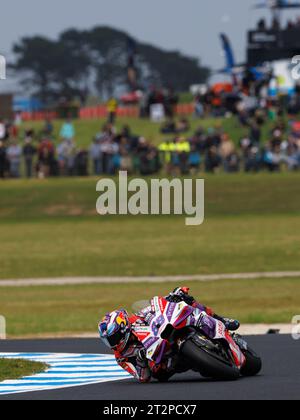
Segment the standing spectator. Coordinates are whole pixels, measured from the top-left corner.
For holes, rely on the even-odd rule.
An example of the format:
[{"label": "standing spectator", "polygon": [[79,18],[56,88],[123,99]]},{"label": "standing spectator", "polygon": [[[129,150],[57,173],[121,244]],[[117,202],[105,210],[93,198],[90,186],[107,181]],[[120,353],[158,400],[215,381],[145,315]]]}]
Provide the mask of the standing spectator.
[{"label": "standing spectator", "polygon": [[199,172],[200,168],[201,160],[201,156],[197,148],[196,144],[192,144],[191,147],[191,152],[189,155],[189,165],[191,174],[195,175],[195,174]]},{"label": "standing spectator", "polygon": [[1,118],[0,120],[0,141],[3,140],[7,139],[6,138],[6,126],[3,120]]},{"label": "standing spectator", "polygon": [[[114,127],[110,124],[109,123],[103,128],[103,132],[98,134],[96,138],[99,138],[101,142],[101,158],[102,172],[106,174],[109,174],[111,170],[111,158],[118,148],[118,145],[114,142],[116,133]],[[113,148],[114,150],[114,145],[115,143],[116,147],[114,151]]]},{"label": "standing spectator", "polygon": [[74,143],[71,139],[64,139],[58,146],[57,148],[57,152],[59,168],[60,175],[67,176],[72,176],[74,173],[75,168],[76,150]]},{"label": "standing spectator", "polygon": [[175,151],[176,146],[174,142],[170,140],[167,140],[159,145],[158,150],[159,150],[160,160],[163,167],[165,171],[168,175],[171,175],[173,171],[173,154]]},{"label": "standing spectator", "polygon": [[119,164],[120,170],[125,171],[129,172],[127,173],[132,173],[133,169],[133,164],[132,157],[130,154],[130,146],[126,137],[124,136],[120,138],[119,145],[119,152],[120,160]]},{"label": "standing spectator", "polygon": [[114,124],[115,124],[117,112],[118,107],[118,103],[116,99],[115,98],[111,98],[108,102],[107,104],[108,122],[113,125]]},{"label": "standing spectator", "polygon": [[176,146],[176,151],[178,155],[179,165],[180,171],[182,175],[184,175],[188,174],[189,170],[189,156],[191,149],[190,143],[183,137],[178,139]]},{"label": "standing spectator", "polygon": [[195,97],[195,110],[194,114],[196,118],[203,118],[204,116],[204,105],[203,105],[201,96],[200,94]]},{"label": "standing spectator", "polygon": [[75,159],[75,169],[76,175],[81,176],[83,177],[88,176],[88,153],[86,150],[82,149],[80,149],[77,153]]},{"label": "standing spectator", "polygon": [[90,156],[93,162],[94,166],[94,174],[96,175],[100,175],[102,172],[102,149],[101,142],[100,138],[96,137],[94,140],[94,141],[90,148]]},{"label": "standing spectator", "polygon": [[155,173],[160,169],[159,160],[159,155],[157,149],[149,144],[145,138],[141,137],[139,141],[137,152],[138,160],[138,168],[139,172],[142,176],[146,176]]},{"label": "standing spectator", "polygon": [[40,144],[38,148],[38,172],[39,178],[44,178],[54,174],[55,170],[54,168],[55,166],[55,149],[52,141],[51,141],[47,139],[43,139]]},{"label": "standing spectator", "polygon": [[248,136],[244,136],[239,142],[243,160],[245,173],[246,172],[257,172],[260,170],[261,166],[261,156],[259,147],[256,146],[251,140]]},{"label": "standing spectator", "polygon": [[0,140],[0,178],[5,178],[5,176],[7,168],[6,149],[6,148],[3,140]]},{"label": "standing spectator", "polygon": [[19,178],[20,176],[20,166],[21,162],[22,150],[20,146],[18,144],[16,140],[13,140],[7,149],[7,157],[9,164],[9,168],[10,176],[13,178]]},{"label": "standing spectator", "polygon": [[18,136],[18,128],[14,123],[14,121],[9,121],[9,122],[6,127],[7,133],[9,138],[14,139],[16,139]]},{"label": "standing spectator", "polygon": [[53,136],[54,128],[53,124],[50,118],[47,118],[45,121],[43,130],[43,134],[48,137],[52,137]]},{"label": "standing spectator", "polygon": [[107,162],[107,173],[110,175],[114,175],[119,167],[120,165],[119,145],[111,138],[108,142],[106,146]]},{"label": "standing spectator", "polygon": [[235,166],[238,162],[238,160],[235,151],[235,147],[233,142],[226,133],[222,137],[222,142],[220,148],[220,155],[222,159],[224,167],[225,172],[235,172],[239,169]]},{"label": "standing spectator", "polygon": [[259,145],[261,140],[262,133],[260,128],[258,124],[255,122],[253,122],[250,127],[250,138],[251,142],[257,145]]},{"label": "standing spectator", "polygon": [[20,127],[23,121],[22,116],[22,112],[18,111],[17,111],[15,115],[14,124],[18,127]]},{"label": "standing spectator", "polygon": [[60,136],[62,139],[69,140],[73,140],[75,137],[75,129],[73,124],[70,118],[68,118],[63,125],[60,132]]},{"label": "standing spectator", "polygon": [[271,142],[268,142],[265,148],[263,158],[264,163],[267,168],[270,172],[279,172],[280,170],[280,164],[282,159],[281,154],[281,150],[279,145],[274,146],[273,148]]},{"label": "standing spectator", "polygon": [[211,146],[207,152],[205,162],[205,166],[206,172],[211,173],[215,173],[216,171],[220,166],[222,162],[221,158],[218,152],[218,148],[215,146]]},{"label": "standing spectator", "polygon": [[299,160],[299,152],[297,144],[294,140],[292,136],[290,136],[288,140],[282,143],[281,147],[282,157],[282,161],[286,164],[288,169],[290,170],[294,170],[298,169],[300,161]]},{"label": "standing spectator", "polygon": [[164,98],[164,103],[165,113],[168,118],[173,119],[176,111],[176,106],[178,105],[179,99],[172,88],[168,88],[165,93]]},{"label": "standing spectator", "polygon": [[67,159],[66,154],[66,142],[67,141],[63,140],[58,145],[56,149],[58,162],[59,169],[59,173],[62,177],[62,175],[66,175],[66,170],[67,162],[66,164]]},{"label": "standing spectator", "polygon": [[67,175],[69,176],[73,176],[74,174],[75,169],[76,149],[75,145],[72,139],[68,139],[67,141],[66,139],[66,161]]},{"label": "standing spectator", "polygon": [[28,138],[25,139],[25,143],[23,149],[23,154],[25,162],[25,166],[26,174],[27,178],[31,178],[32,176],[33,163],[33,159],[37,151],[35,147],[32,144],[32,139],[28,137]]}]

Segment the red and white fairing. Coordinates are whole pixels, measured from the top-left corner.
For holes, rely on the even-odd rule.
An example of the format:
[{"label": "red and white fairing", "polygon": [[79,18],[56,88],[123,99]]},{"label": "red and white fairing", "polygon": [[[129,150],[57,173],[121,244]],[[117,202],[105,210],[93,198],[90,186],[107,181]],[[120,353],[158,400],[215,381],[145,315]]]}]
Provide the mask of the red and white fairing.
[{"label": "red and white fairing", "polygon": [[188,325],[188,318],[193,314],[193,308],[183,302],[178,304],[169,302],[165,299],[161,297],[154,297],[151,302],[151,306],[154,316],[149,326],[141,326],[137,325],[134,327],[134,331],[140,341],[143,345],[147,352],[147,358],[157,364],[160,363],[169,345],[168,341],[162,338],[161,337],[167,326],[171,325],[176,329],[181,329]]},{"label": "red and white fairing", "polygon": [[[149,326],[143,326],[136,324],[134,327],[134,332],[138,339],[143,345],[146,350],[147,359],[159,365],[170,346],[169,342],[165,339],[162,336],[167,327],[171,325],[174,329],[179,330],[184,328],[187,326],[192,326],[196,316],[200,317],[201,311],[190,306],[184,302],[178,303],[172,303],[161,297],[154,297],[151,302],[151,312],[154,314]],[[222,322],[215,320],[216,328],[214,339],[224,339],[228,342],[234,358],[236,366],[239,368],[244,364],[245,358],[241,350],[236,344]]]}]

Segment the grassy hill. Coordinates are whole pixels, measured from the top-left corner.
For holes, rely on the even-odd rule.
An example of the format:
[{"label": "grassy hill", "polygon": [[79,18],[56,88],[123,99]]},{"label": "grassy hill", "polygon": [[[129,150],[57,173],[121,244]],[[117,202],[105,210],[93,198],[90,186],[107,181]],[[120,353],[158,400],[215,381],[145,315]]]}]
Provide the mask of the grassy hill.
[{"label": "grassy hill", "polygon": [[300,193],[299,174],[259,174],[261,175],[206,176],[206,221],[201,227],[185,227],[184,217],[178,216],[98,216],[95,206],[98,195],[96,188],[96,179],[56,179],[41,181],[14,181],[0,184],[0,222],[1,236],[0,249],[1,255],[0,278],[14,278],[95,275],[144,275],[218,273],[299,269],[300,239],[297,233],[300,229]]},{"label": "grassy hill", "polygon": [[[191,136],[196,130],[199,126],[201,126],[206,129],[218,126],[221,124],[234,141],[237,144],[241,137],[248,134],[248,130],[240,126],[235,117],[231,117],[229,118],[212,118],[203,120],[191,118],[189,118],[191,123],[191,130],[185,135]],[[160,125],[147,120],[136,118],[118,118],[116,126],[119,130],[123,125],[128,124],[131,128],[133,134],[145,137],[155,144],[159,144],[166,137],[160,133]],[[79,147],[88,147],[97,133],[101,131],[106,119],[93,119],[91,120],[75,120],[74,123],[76,131],[76,142]],[[21,135],[26,128],[33,127],[37,133],[42,131],[44,122],[27,122],[22,125],[21,130]],[[267,140],[270,131],[272,126],[272,122],[268,122],[263,129],[263,139]],[[59,139],[59,132],[63,121],[59,120],[54,120],[55,133],[55,137]],[[166,138],[172,138],[172,135]]]}]

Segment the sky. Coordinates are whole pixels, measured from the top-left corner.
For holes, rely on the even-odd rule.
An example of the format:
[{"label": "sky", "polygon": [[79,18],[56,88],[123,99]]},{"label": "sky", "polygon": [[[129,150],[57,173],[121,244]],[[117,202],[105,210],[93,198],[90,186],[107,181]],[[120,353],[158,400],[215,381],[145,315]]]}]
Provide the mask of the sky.
[{"label": "sky", "polygon": [[[255,0],[124,0],[86,0],[82,1],[60,0],[10,0],[2,5],[0,17],[0,53],[10,59],[12,44],[23,36],[42,35],[54,38],[62,31],[71,27],[82,29],[88,29],[96,25],[106,25],[125,30],[141,41],[148,42],[168,50],[179,50],[184,53],[199,58],[203,64],[215,69],[222,68],[225,64],[218,35],[222,32],[228,34],[232,42],[237,62],[245,61],[246,30],[255,26],[261,16],[262,12],[251,10]],[[5,83],[10,84],[8,79]]]}]

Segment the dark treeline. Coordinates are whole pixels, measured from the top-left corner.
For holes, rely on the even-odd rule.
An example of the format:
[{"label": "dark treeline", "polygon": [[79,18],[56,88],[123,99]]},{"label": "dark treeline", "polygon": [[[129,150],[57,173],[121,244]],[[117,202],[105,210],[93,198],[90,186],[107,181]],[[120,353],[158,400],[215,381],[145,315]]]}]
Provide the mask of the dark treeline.
[{"label": "dark treeline", "polygon": [[157,47],[139,42],[129,37],[126,33],[107,27],[98,26],[90,30],[83,30],[71,29],[64,32],[55,40],[40,36],[24,37],[14,45],[13,50],[15,60],[12,67],[28,89],[45,102],[49,102],[64,97],[70,99],[78,96],[83,103],[91,92],[96,93],[103,97],[107,97],[115,94],[117,88],[123,87],[127,84],[130,49],[134,46],[135,52],[134,63],[139,87],[146,88],[151,85],[171,87],[179,91],[186,91],[192,83],[204,83],[209,75],[209,69],[201,66],[197,59],[183,55],[176,51],[165,51]]}]

